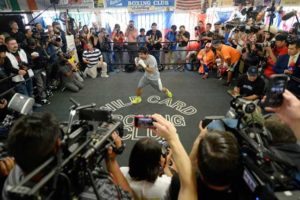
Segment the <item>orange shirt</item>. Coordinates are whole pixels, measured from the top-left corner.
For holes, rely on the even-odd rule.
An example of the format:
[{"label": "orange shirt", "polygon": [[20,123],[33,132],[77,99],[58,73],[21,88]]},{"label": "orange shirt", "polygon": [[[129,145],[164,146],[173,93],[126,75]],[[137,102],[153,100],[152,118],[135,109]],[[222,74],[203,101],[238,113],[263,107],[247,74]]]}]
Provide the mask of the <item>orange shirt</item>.
[{"label": "orange shirt", "polygon": [[232,64],[233,64],[239,61],[239,60],[241,56],[241,53],[240,55],[239,51],[232,47],[226,45],[222,45],[220,52],[222,56],[222,57],[225,61],[229,59],[231,63]]},{"label": "orange shirt", "polygon": [[214,53],[211,49],[207,52],[206,53],[205,49],[203,49],[198,53],[197,57],[199,60],[203,60],[203,63],[206,65],[208,65],[213,63],[215,59],[215,55]]}]

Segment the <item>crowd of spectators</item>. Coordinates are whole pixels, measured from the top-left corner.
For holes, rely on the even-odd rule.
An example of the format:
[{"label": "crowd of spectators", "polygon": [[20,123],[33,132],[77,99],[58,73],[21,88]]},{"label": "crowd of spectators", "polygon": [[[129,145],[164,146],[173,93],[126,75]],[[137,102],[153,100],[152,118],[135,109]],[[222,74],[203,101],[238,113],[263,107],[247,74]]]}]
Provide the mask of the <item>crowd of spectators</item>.
[{"label": "crowd of spectators", "polygon": [[[96,78],[100,72],[102,78],[108,78],[111,71],[126,71],[124,52],[128,51],[129,63],[133,65],[138,48],[146,46],[158,63],[163,64],[165,69],[191,70],[201,74],[203,79],[207,79],[215,69],[220,79],[227,74],[224,86],[230,86],[237,80],[231,95],[242,95],[244,99],[252,101],[263,97],[265,84],[272,74],[285,74],[289,76],[288,89],[284,94],[284,101],[281,108],[267,108],[267,110],[276,112],[281,120],[289,126],[290,143],[295,144],[296,138],[299,138],[300,102],[293,94],[300,96],[300,41],[293,32],[278,31],[273,27],[265,27],[248,24],[249,28],[245,26],[232,27],[218,22],[214,24],[214,30],[211,32],[212,24],[200,21],[195,29],[196,40],[192,44],[190,34],[182,24],[177,32],[177,25],[172,25],[164,37],[157,28],[157,24],[153,23],[147,33],[143,27],[139,31],[131,20],[125,32],[120,29],[120,25],[116,24],[111,35],[103,28],[99,28],[95,23],[91,28],[84,26],[79,31],[69,30],[63,31],[58,22],[54,22],[45,29],[38,22],[33,29],[28,28],[23,32],[19,31],[17,22],[10,22],[10,33],[0,33],[0,72],[1,78],[0,91],[1,95],[0,109],[4,109],[14,91],[36,99],[36,106],[50,103],[49,98],[53,95],[51,91],[57,88],[78,92],[84,87],[84,81],[87,77]],[[119,168],[115,154],[109,148],[106,159],[107,168],[113,175],[123,200],[131,197],[139,199],[245,199],[246,190],[240,190],[244,185],[241,179],[239,145],[234,135],[230,132],[208,131],[201,121],[199,125],[200,132],[195,141],[189,156],[181,143],[175,126],[158,114],[154,114],[154,133],[167,141],[169,145],[168,154],[162,153],[161,145],[155,139],[145,138],[138,140],[131,152],[128,167]],[[0,161],[0,172],[6,176],[12,168],[4,187],[1,198],[9,199],[6,190],[6,185],[19,183],[24,175],[32,171],[50,156],[56,155],[61,145],[58,122],[49,114],[36,115],[22,117],[13,127],[8,139],[8,147],[12,158],[8,157]],[[66,35],[73,34],[78,55],[78,62],[73,49],[67,49]],[[275,123],[267,124],[274,134],[279,134]],[[120,137],[113,135],[117,148],[122,143]],[[167,61],[161,61],[162,54]],[[297,145],[295,152],[300,151]]]}]

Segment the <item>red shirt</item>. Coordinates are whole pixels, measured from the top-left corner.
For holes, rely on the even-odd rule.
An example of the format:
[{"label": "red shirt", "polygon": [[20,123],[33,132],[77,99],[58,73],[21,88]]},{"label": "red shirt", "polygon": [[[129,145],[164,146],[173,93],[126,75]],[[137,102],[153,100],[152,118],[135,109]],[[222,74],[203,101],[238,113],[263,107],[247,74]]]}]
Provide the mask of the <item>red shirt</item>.
[{"label": "red shirt", "polygon": [[[274,73],[273,68],[276,63],[274,62],[273,61],[269,55],[267,62],[267,65],[264,71],[264,75],[268,78],[272,75],[276,73],[275,72]],[[281,56],[287,54],[288,54],[288,47],[283,47],[281,48],[277,48],[272,52],[274,53],[276,57]]]}]

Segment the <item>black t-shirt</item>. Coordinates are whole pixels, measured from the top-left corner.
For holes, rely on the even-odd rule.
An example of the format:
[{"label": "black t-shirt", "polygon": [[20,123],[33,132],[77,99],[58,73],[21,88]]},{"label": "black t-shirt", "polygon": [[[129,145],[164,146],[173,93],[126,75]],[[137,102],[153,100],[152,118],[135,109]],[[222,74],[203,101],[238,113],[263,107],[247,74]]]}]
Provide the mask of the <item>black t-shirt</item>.
[{"label": "black t-shirt", "polygon": [[[213,190],[206,186],[203,182],[199,175],[197,175],[197,183],[198,199],[201,200],[247,200],[251,199],[251,196],[250,191],[242,180],[238,180],[232,184],[232,186],[226,190],[222,191],[219,191]],[[177,173],[172,178],[171,184],[170,185],[169,192],[166,199],[171,200],[177,200],[180,188],[180,181]]]},{"label": "black t-shirt", "polygon": [[[205,32],[201,33],[201,37],[211,37],[211,39],[214,35],[214,33],[210,31],[209,32]],[[211,42],[211,40],[205,40],[201,39],[201,41],[205,42],[203,43]]]},{"label": "black t-shirt", "polygon": [[240,95],[245,96],[245,97],[253,95],[262,96],[264,91],[264,87],[265,85],[264,80],[260,77],[256,77],[258,78],[254,81],[249,81],[247,75],[244,75],[240,77],[237,84],[237,87],[240,88]]},{"label": "black t-shirt", "polygon": [[18,44],[19,42],[19,44],[23,42],[26,38],[24,34],[25,33],[23,33],[19,31],[15,33],[11,32],[9,33],[11,37],[15,38],[17,42]]},{"label": "black t-shirt", "polygon": [[162,35],[161,31],[157,30],[154,33],[152,30],[148,30],[150,31],[147,31],[146,36],[148,36],[150,41],[153,41],[153,43],[149,43],[147,44],[147,48],[150,50],[154,49],[159,50],[162,46],[160,42],[155,44],[154,45],[154,41],[156,41],[160,39],[161,37],[162,39]]},{"label": "black t-shirt", "polygon": [[[179,47],[186,47],[188,44],[188,40],[187,42],[185,41],[180,41],[179,43]],[[186,31],[182,34],[185,38],[191,39],[190,38],[190,33]]]}]

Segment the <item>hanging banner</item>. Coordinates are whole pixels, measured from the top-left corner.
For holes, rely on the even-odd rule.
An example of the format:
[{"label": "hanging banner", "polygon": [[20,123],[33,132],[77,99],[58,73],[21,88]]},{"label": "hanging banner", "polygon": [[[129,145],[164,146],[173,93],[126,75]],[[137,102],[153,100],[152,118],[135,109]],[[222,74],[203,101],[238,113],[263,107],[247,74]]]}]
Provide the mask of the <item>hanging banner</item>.
[{"label": "hanging banner", "polygon": [[157,7],[159,8],[164,7],[174,7],[175,5],[175,0],[127,0],[106,0],[106,7],[109,8],[116,8],[127,7],[130,9],[137,9],[146,10]]},{"label": "hanging banner", "polygon": [[281,5],[284,6],[291,6],[298,5],[299,7],[299,0],[281,0]]},{"label": "hanging banner", "polygon": [[94,7],[97,8],[104,8],[104,0],[94,0]]},{"label": "hanging banner", "polygon": [[[0,10],[9,9],[16,11],[22,10],[23,11],[28,11],[43,10],[51,6],[51,5],[50,1],[40,0],[0,0]],[[93,9],[94,7],[94,0],[60,0],[58,4],[54,4],[57,10],[58,9]],[[102,1],[102,5],[103,7],[103,0],[97,0],[98,2]]]},{"label": "hanging banner", "polygon": [[217,14],[220,22],[223,23],[225,22],[230,18],[232,11],[217,11]]},{"label": "hanging banner", "polygon": [[233,6],[233,1],[231,0],[217,0],[217,6],[220,7],[228,7]]},{"label": "hanging banner", "polygon": [[60,0],[59,4],[57,6],[58,9],[93,9],[94,7],[94,0]]}]

